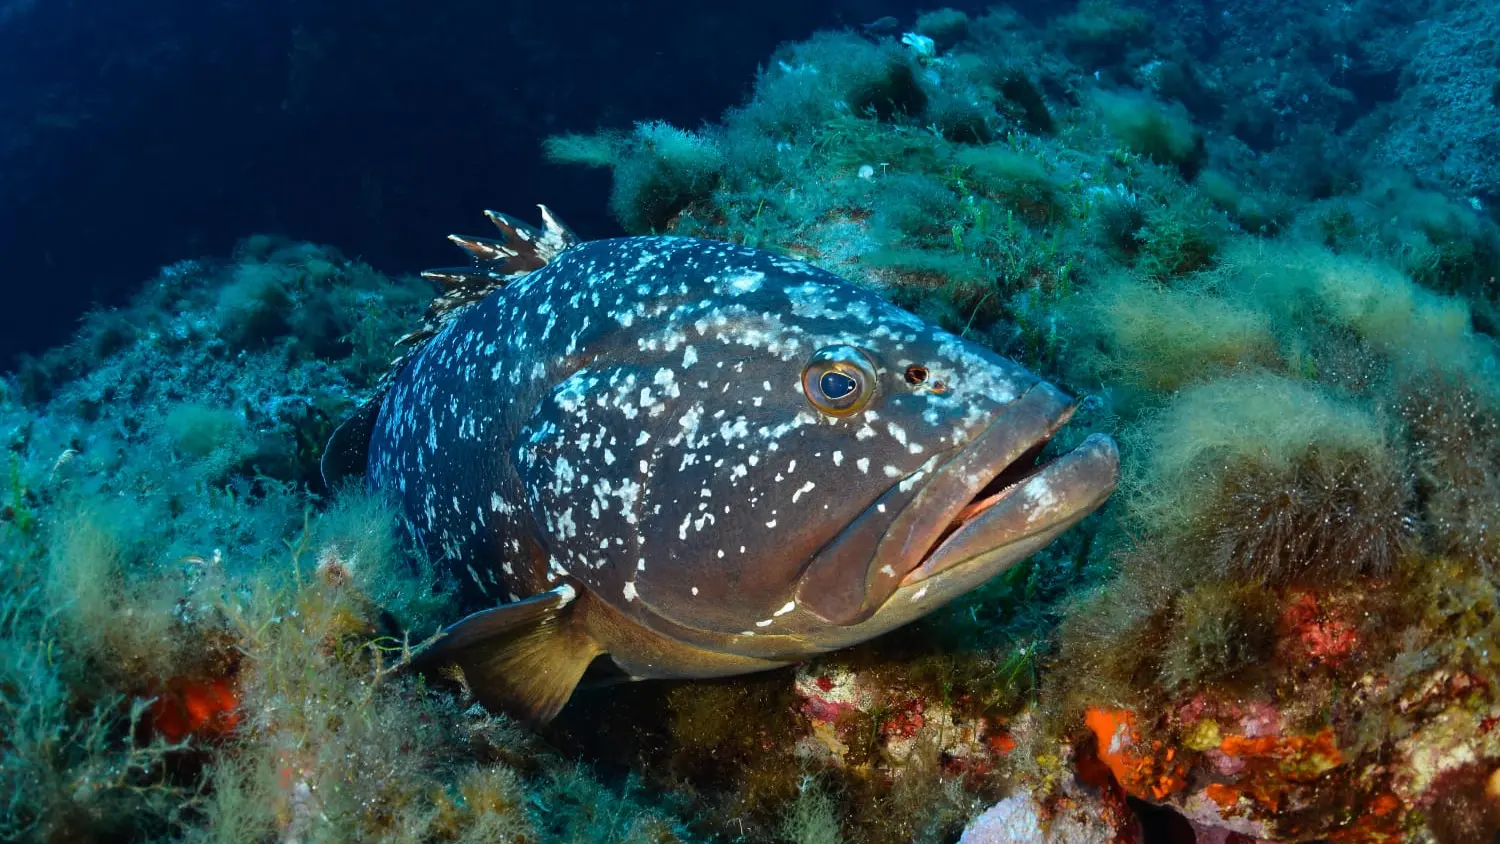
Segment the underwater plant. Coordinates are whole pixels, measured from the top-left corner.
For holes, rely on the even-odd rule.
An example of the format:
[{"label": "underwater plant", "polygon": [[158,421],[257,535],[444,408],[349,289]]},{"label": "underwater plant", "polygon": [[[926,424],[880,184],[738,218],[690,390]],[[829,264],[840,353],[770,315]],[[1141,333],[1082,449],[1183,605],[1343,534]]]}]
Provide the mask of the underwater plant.
[{"label": "underwater plant", "polygon": [[694,202],[707,199],[717,187],[723,166],[722,153],[716,140],[657,121],[638,123],[629,135],[562,136],[548,140],[547,152],[551,161],[612,168],[614,179],[610,199],[610,209],[625,230],[634,233],[651,233],[665,230],[674,217]]},{"label": "underwater plant", "polygon": [[1206,288],[1189,285],[1166,288],[1119,273],[1096,281],[1075,305],[1079,310],[1078,346],[1072,359],[1081,376],[1153,394],[1171,393],[1190,384],[1224,374],[1258,367],[1275,368],[1281,362],[1281,351],[1269,313],[1225,300]]},{"label": "underwater plant", "polygon": [[1136,511],[1147,531],[1182,546],[1181,560],[1203,576],[1285,582],[1311,576],[1389,571],[1400,554],[1407,531],[1408,472],[1380,420],[1367,411],[1322,394],[1295,381],[1261,374],[1223,378],[1185,391],[1140,429],[1142,451],[1151,457],[1128,483],[1136,490]]},{"label": "underwater plant", "polygon": [[1201,166],[1204,153],[1203,139],[1180,106],[1175,109],[1162,104],[1139,92],[1098,90],[1093,95],[1093,101],[1110,132],[1132,153],[1146,157],[1159,164],[1177,167],[1189,180],[1196,175]]},{"label": "underwater plant", "polygon": [[1152,24],[1149,15],[1141,9],[1128,7],[1109,0],[1085,0],[1073,11],[1054,19],[1051,26],[1051,34],[1060,41],[1064,51],[1091,70],[1122,61],[1130,50],[1148,45],[1152,38]]},{"label": "underwater plant", "polygon": [[1051,224],[1067,211],[1061,193],[1061,188],[1039,159],[1015,151],[1008,146],[999,144],[962,150],[957,157],[957,162],[967,169],[977,189],[1032,223],[1042,225]]},{"label": "underwater plant", "polygon": [[968,36],[972,24],[968,13],[955,9],[946,7],[922,13],[917,17],[913,25],[913,30],[934,40],[937,51],[947,51],[956,46]]}]

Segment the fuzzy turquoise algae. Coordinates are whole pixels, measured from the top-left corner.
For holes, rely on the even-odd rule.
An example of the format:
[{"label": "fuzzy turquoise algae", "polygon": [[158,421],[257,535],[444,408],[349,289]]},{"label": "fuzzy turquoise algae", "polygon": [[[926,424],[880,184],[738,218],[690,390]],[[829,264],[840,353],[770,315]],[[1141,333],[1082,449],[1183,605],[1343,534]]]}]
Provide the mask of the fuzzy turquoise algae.
[{"label": "fuzzy turquoise algae", "polygon": [[603,654],[629,678],[711,677],[773,668],[873,637],[936,609],[1039,549],[1103,502],[1117,481],[1114,443],[1101,435],[1041,468],[1030,460],[1072,413],[1072,401],[1027,371],[808,264],[739,246],[687,238],[641,237],[579,244],[549,215],[546,233],[492,213],[507,241],[454,237],[480,261],[476,271],[437,271],[458,296],[469,285],[487,291],[477,301],[447,310],[436,333],[399,365],[377,407],[364,408],[330,446],[329,474],[367,454],[369,483],[399,495],[408,528],[433,557],[454,567],[479,612],[451,628],[433,649],[457,660],[480,699],[547,720],[557,713],[594,657]]}]

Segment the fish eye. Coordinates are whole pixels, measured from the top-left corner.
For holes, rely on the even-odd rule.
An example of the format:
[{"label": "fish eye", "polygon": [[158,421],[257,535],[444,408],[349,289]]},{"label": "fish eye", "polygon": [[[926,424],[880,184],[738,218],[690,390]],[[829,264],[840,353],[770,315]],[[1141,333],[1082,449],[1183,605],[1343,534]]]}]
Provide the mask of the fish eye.
[{"label": "fish eye", "polygon": [[926,368],[919,365],[912,365],[907,367],[904,377],[905,382],[909,385],[914,386],[921,385],[927,381],[929,373]]},{"label": "fish eye", "polygon": [[815,353],[803,372],[802,385],[809,402],[822,413],[832,416],[848,416],[864,408],[874,394],[876,381],[874,366],[866,354],[851,345],[828,346]]}]

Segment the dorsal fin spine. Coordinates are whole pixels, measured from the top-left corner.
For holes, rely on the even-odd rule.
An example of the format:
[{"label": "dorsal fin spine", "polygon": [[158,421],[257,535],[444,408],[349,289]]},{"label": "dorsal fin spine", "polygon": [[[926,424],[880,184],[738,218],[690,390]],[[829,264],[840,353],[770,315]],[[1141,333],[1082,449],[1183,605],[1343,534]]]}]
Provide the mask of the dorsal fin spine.
[{"label": "dorsal fin spine", "polygon": [[453,235],[448,238],[465,250],[475,261],[474,267],[432,269],[421,272],[422,277],[440,284],[444,289],[429,305],[422,324],[395,342],[403,351],[357,415],[362,429],[350,428],[341,440],[337,431],[329,446],[338,451],[340,457],[328,462],[325,474],[341,477],[351,474],[360,466],[358,449],[362,444],[349,439],[367,435],[381,400],[395,375],[410,357],[414,354],[450,320],[471,305],[513,280],[542,267],[579,242],[579,238],[546,207],[539,205],[543,224],[538,228],[512,217],[491,211],[484,212],[502,234],[502,240]]}]

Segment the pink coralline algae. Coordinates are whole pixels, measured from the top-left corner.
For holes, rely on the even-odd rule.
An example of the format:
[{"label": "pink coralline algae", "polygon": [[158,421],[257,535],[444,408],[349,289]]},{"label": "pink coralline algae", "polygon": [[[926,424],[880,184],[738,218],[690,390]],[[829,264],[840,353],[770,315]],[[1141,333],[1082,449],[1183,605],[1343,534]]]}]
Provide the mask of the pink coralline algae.
[{"label": "pink coralline algae", "polygon": [[1007,731],[979,717],[958,712],[953,702],[943,702],[901,682],[878,680],[845,666],[813,664],[799,668],[794,687],[800,700],[799,712],[807,720],[807,733],[797,742],[797,753],[804,758],[818,759],[841,767],[849,763],[851,744],[866,742],[869,736],[878,736],[878,755],[894,774],[919,746],[935,748],[950,769],[961,772],[991,770],[994,761],[1015,746]]}]

